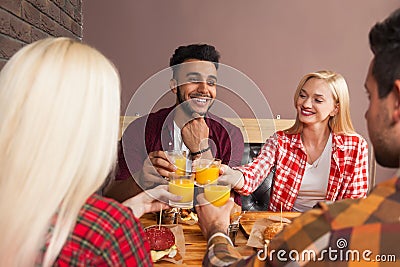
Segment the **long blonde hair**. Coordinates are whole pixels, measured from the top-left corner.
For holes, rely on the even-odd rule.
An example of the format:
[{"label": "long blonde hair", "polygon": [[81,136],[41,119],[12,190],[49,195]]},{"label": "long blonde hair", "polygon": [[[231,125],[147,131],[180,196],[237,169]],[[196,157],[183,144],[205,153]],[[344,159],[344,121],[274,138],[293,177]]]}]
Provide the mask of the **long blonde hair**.
[{"label": "long blonde hair", "polygon": [[[347,84],[343,76],[335,72],[326,70],[314,72],[305,75],[300,81],[298,85],[297,89],[294,95],[294,105],[296,109],[298,99],[301,91],[304,85],[308,80],[313,78],[318,79],[324,80],[328,85],[331,89],[332,94],[336,103],[339,107],[338,114],[330,118],[328,123],[330,130],[334,133],[342,133],[350,135],[355,134],[354,128],[352,124],[350,113],[350,104],[348,88]],[[285,131],[288,133],[294,134],[295,133],[301,133],[303,129],[303,124],[299,121],[298,114],[297,116],[294,125]]]},{"label": "long blonde hair", "polygon": [[[0,217],[0,266],[32,266],[45,242],[49,241],[49,246],[44,257],[43,266],[50,266],[57,257],[76,221],[79,211],[88,197],[100,187],[107,175],[114,166],[116,157],[120,103],[119,77],[115,68],[100,52],[88,46],[67,38],[48,38],[26,46],[16,53],[4,67],[0,75]],[[56,223],[49,240],[45,239],[48,234],[50,221],[56,217]]]}]

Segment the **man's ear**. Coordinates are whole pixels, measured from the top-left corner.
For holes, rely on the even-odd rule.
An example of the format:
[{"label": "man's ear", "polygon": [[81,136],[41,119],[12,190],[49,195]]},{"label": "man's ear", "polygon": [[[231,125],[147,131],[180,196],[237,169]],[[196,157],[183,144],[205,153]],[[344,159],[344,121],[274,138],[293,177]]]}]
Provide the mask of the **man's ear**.
[{"label": "man's ear", "polygon": [[400,80],[395,80],[394,85],[394,89],[395,100],[395,104],[393,112],[393,118],[395,122],[400,122]]},{"label": "man's ear", "polygon": [[171,79],[170,82],[170,87],[171,91],[175,94],[177,94],[177,80],[175,79]]}]

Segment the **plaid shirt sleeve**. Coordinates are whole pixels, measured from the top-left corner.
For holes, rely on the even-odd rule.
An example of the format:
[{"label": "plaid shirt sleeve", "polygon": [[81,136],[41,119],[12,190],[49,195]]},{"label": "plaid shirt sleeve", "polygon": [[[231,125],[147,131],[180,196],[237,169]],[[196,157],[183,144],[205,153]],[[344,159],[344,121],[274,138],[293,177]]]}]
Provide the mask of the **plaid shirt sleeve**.
[{"label": "plaid shirt sleeve", "polygon": [[367,198],[354,200],[350,199],[337,202],[331,205],[320,203],[320,209],[314,209],[297,218],[273,239],[265,255],[264,251],[247,258],[241,258],[232,246],[227,242],[220,239],[211,240],[207,252],[202,263],[206,266],[306,266],[314,265],[321,266],[364,266],[372,263],[376,266],[400,266],[400,249],[398,245],[400,238],[400,225],[399,221],[400,213],[400,179],[396,177],[377,186]]},{"label": "plaid shirt sleeve", "polygon": [[233,168],[239,170],[244,174],[244,186],[239,190],[237,192],[242,195],[248,195],[252,193],[259,186],[263,180],[269,173],[274,165],[275,161],[275,157],[278,146],[278,136],[276,133],[268,139],[267,139],[260,152],[260,153],[254,161],[244,166],[238,167]]},{"label": "plaid shirt sleeve", "polygon": [[351,140],[347,146],[347,149],[355,155],[350,159],[354,166],[353,173],[347,177],[351,177],[351,181],[347,183],[349,184],[342,198],[349,198],[356,199],[366,197],[368,189],[368,158],[368,145],[365,139],[361,138],[363,137],[354,136]]},{"label": "plaid shirt sleeve", "polygon": [[130,210],[119,203],[110,199],[106,199],[96,195],[90,196],[84,206],[81,210],[75,227],[63,247],[54,265],[57,266],[152,266],[152,262],[150,256],[150,247],[146,239],[143,238],[144,232],[139,221],[135,218]]}]

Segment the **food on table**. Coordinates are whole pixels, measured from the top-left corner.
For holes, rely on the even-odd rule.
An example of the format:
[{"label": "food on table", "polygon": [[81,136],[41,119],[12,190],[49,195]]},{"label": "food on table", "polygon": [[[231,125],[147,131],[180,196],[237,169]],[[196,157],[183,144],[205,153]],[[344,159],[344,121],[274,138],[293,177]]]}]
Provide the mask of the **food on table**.
[{"label": "food on table", "polygon": [[[162,215],[161,222],[163,224],[175,224],[176,222],[176,215],[179,211],[179,208],[170,208],[172,209],[167,209],[162,211]],[[160,214],[158,213],[156,214],[157,224],[161,223],[159,222],[160,218],[159,219]]]},{"label": "food on table", "polygon": [[195,213],[190,209],[181,209],[180,217],[181,221],[186,222],[191,221],[198,222],[198,218],[196,213]]},{"label": "food on table", "polygon": [[175,237],[171,230],[164,226],[160,226],[156,226],[152,226],[145,229],[145,233],[150,245],[152,261],[155,262],[165,257],[173,258],[177,255],[178,251],[175,242]]},{"label": "food on table", "polygon": [[282,222],[275,222],[268,225],[267,226],[264,231],[264,239],[266,240],[270,240],[283,229],[285,225],[288,225],[288,223]]}]

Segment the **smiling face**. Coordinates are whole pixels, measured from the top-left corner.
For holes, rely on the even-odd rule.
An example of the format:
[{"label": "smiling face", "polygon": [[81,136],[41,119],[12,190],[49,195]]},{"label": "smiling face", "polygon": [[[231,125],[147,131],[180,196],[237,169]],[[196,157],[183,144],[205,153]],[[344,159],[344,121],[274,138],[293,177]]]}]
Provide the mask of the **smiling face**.
[{"label": "smiling face", "polygon": [[365,87],[369,100],[369,106],[365,114],[369,136],[374,148],[374,151],[377,162],[382,166],[395,168],[399,166],[399,144],[394,137],[397,136],[395,132],[396,128],[396,123],[394,119],[396,116],[396,104],[398,107],[398,100],[394,90],[385,97],[379,99],[377,82],[372,73],[373,60],[369,68],[365,83]]},{"label": "smiling face", "polygon": [[217,76],[217,71],[214,63],[207,61],[203,61],[192,59],[184,61],[179,67],[176,79],[171,80],[171,89],[177,96],[177,100],[178,104],[182,104],[184,111],[190,115],[194,113],[204,115],[212,105],[216,96]]},{"label": "smiling face", "polygon": [[337,114],[339,108],[334,98],[330,87],[324,80],[316,78],[310,78],[303,86],[300,90],[299,95],[296,102],[296,107],[298,114],[299,121],[306,125],[310,125],[314,124],[321,123],[328,125],[329,118]]}]

